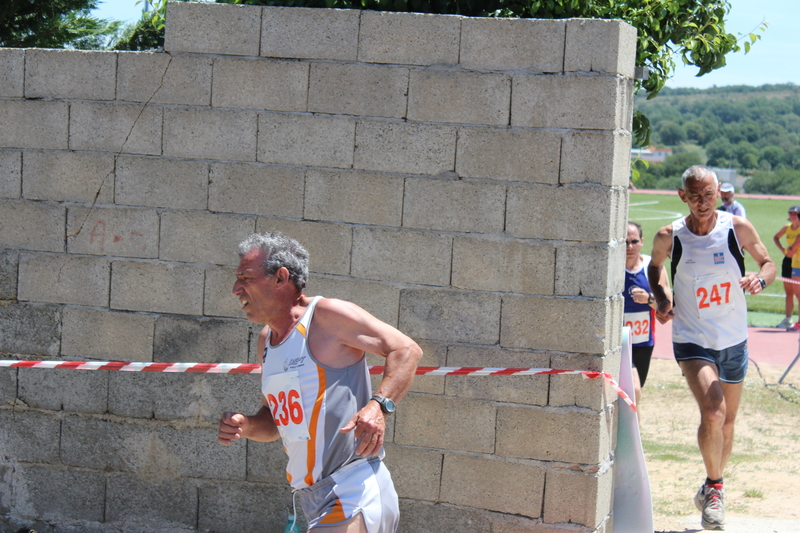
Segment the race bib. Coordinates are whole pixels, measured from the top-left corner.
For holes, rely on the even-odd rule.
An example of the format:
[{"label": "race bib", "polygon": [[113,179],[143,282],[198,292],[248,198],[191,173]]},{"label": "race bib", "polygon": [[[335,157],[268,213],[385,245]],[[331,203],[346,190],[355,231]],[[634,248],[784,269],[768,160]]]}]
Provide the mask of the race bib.
[{"label": "race bib", "polygon": [[694,290],[696,306],[696,310],[699,318],[706,320],[723,316],[733,311],[735,307],[731,294],[732,290],[739,290],[738,284],[734,283],[727,274],[712,274],[700,277],[694,279]]},{"label": "race bib", "polygon": [[651,313],[648,311],[640,311],[642,312],[624,313],[624,326],[628,326],[630,329],[630,338],[632,344],[638,344],[650,341],[651,321]]},{"label": "race bib", "polygon": [[310,440],[307,420],[302,401],[299,376],[297,371],[283,373],[272,375],[264,378],[262,385],[262,393],[266,398],[274,420],[282,438],[291,443]]}]

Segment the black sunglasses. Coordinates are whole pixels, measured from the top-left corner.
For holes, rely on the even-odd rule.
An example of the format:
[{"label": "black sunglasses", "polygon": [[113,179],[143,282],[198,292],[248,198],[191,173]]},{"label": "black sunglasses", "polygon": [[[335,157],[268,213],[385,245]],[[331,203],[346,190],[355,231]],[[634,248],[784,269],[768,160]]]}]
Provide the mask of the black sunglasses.
[{"label": "black sunglasses", "polygon": [[636,240],[626,241],[626,246],[636,245],[640,243],[642,241],[638,239],[634,239]]}]

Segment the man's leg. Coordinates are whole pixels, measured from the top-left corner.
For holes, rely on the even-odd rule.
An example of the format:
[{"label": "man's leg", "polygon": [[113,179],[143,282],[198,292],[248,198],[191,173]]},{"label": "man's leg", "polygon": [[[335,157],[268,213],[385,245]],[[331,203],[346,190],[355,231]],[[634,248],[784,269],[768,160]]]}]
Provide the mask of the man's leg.
[{"label": "man's leg", "polygon": [[347,521],[341,524],[334,526],[320,526],[310,529],[308,533],[368,533],[368,532],[362,513],[358,513]]}]

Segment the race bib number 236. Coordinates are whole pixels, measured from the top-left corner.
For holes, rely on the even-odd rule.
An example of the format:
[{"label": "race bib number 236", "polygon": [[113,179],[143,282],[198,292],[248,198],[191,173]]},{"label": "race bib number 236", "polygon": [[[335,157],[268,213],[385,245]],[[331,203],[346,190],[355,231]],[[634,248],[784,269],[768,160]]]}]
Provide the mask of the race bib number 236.
[{"label": "race bib number 236", "polygon": [[265,377],[262,386],[262,392],[267,401],[274,420],[282,437],[291,442],[305,441],[310,439],[306,417],[303,407],[298,372],[294,371]]}]

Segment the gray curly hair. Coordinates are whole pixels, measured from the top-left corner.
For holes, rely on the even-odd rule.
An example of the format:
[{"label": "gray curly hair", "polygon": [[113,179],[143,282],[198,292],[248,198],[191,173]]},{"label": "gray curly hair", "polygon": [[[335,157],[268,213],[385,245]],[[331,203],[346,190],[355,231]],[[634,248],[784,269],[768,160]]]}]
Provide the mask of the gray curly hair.
[{"label": "gray curly hair", "polygon": [[682,183],[681,187],[685,190],[687,181],[692,180],[700,180],[710,175],[714,180],[715,185],[719,183],[716,173],[706,166],[700,165],[695,165],[688,168],[683,174],[681,178]]},{"label": "gray curly hair", "polygon": [[279,232],[253,233],[239,244],[239,254],[240,258],[255,249],[263,250],[265,254],[264,267],[266,275],[274,275],[282,266],[288,269],[291,280],[297,289],[301,291],[305,289],[308,278],[309,253],[298,241]]}]

